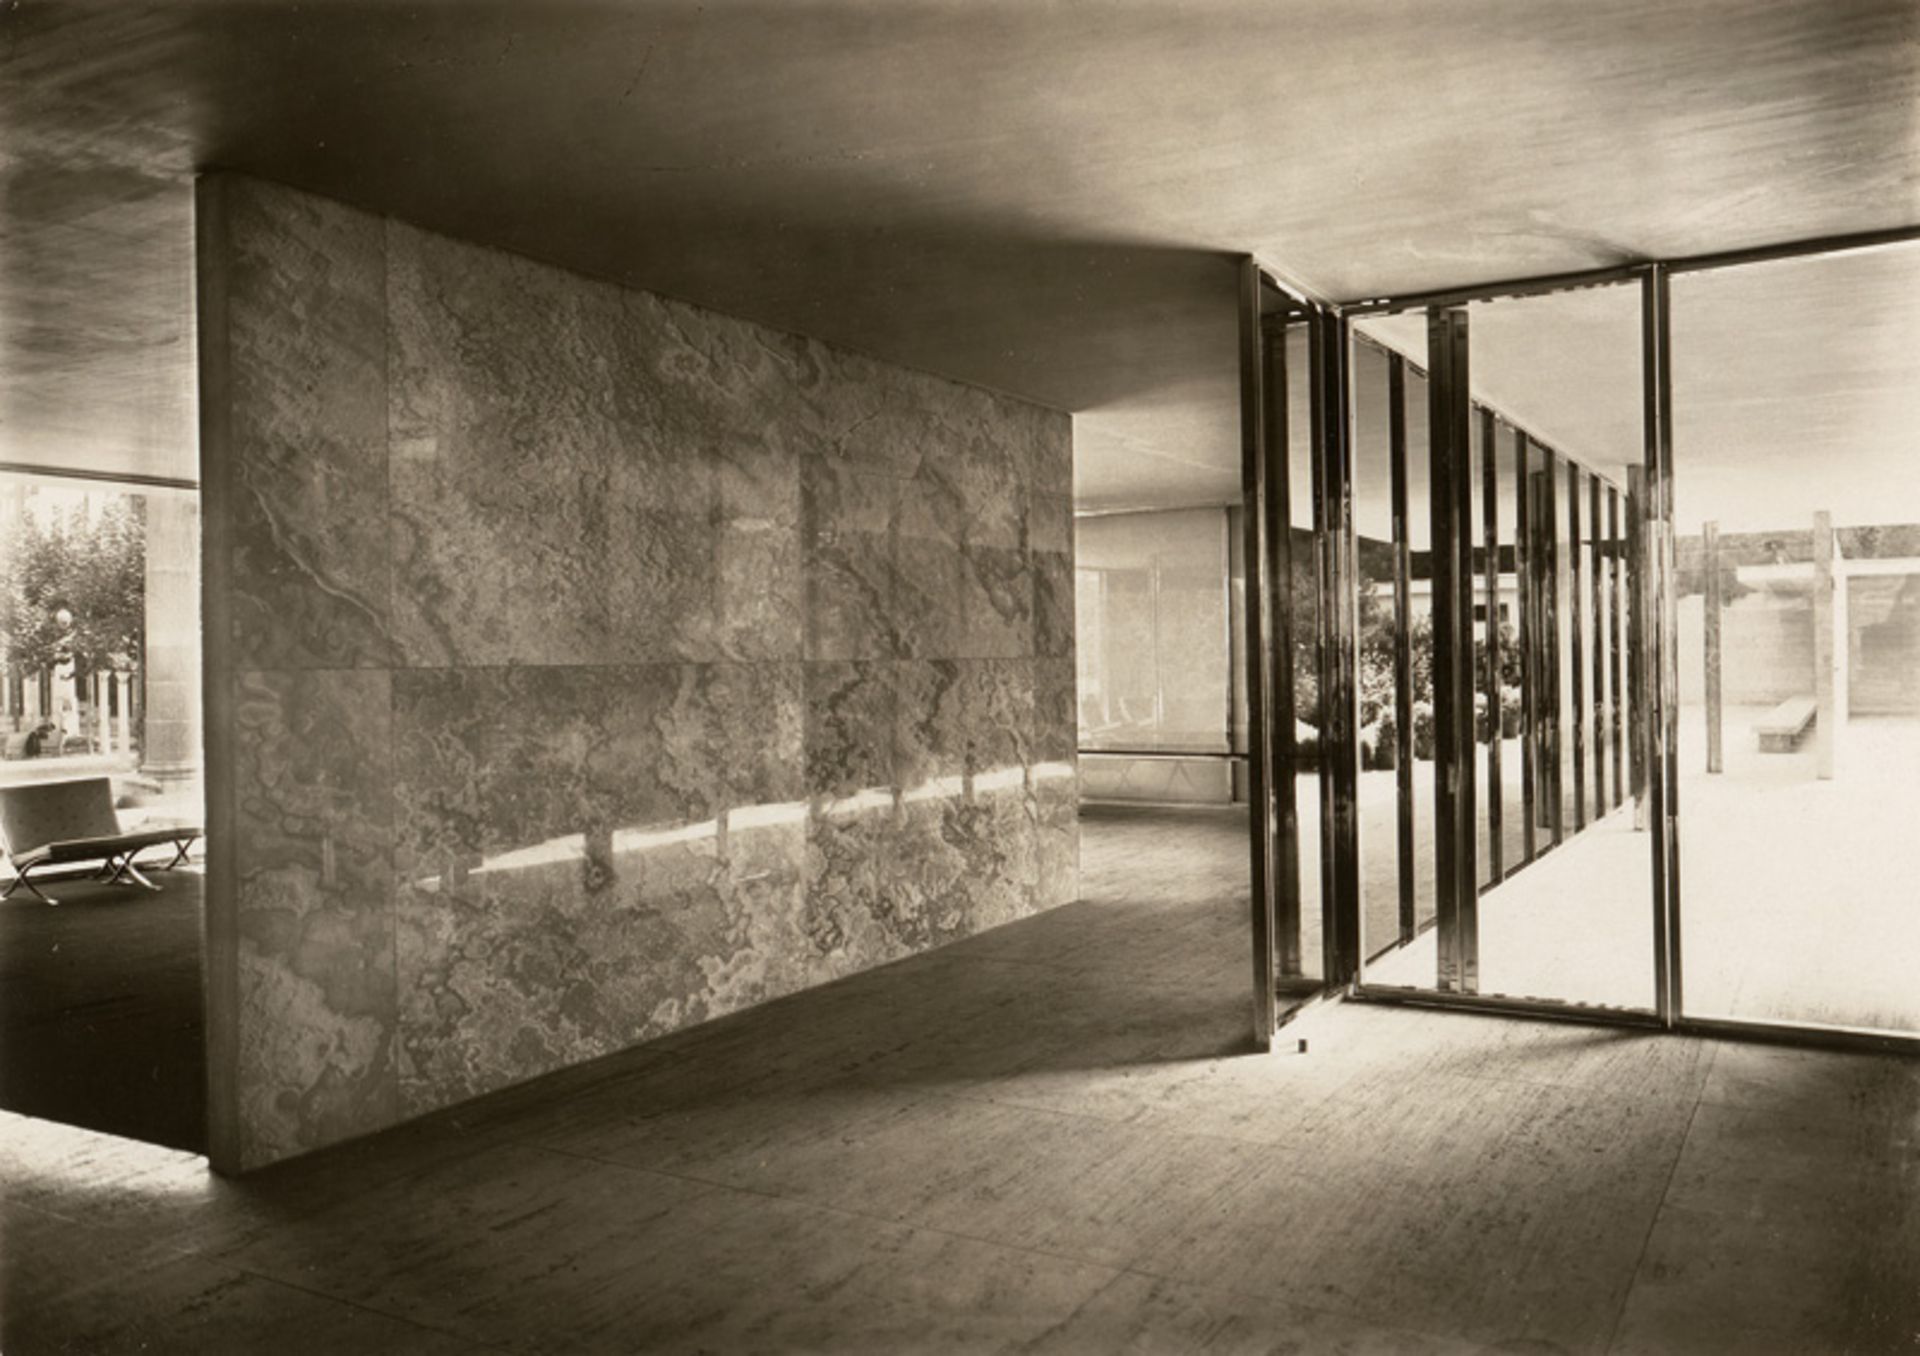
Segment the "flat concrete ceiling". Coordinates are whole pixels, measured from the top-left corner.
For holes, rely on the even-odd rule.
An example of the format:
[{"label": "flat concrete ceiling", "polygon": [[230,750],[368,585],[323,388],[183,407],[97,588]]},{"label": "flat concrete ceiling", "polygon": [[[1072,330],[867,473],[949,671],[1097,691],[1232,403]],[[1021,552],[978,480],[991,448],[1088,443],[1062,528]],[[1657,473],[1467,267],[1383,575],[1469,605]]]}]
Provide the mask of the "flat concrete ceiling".
[{"label": "flat concrete ceiling", "polygon": [[1251,251],[1318,294],[1344,299],[1920,222],[1920,9],[1908,1],[1670,0],[1367,2],[1038,3],[1034,0],[598,3],[80,3],[10,0],[0,28],[0,460],[101,462],[177,474],[193,468],[189,179],[200,167],[242,168],[459,235],[1051,403],[1077,413],[1078,493],[1088,505],[1221,501],[1238,482],[1233,259]]}]

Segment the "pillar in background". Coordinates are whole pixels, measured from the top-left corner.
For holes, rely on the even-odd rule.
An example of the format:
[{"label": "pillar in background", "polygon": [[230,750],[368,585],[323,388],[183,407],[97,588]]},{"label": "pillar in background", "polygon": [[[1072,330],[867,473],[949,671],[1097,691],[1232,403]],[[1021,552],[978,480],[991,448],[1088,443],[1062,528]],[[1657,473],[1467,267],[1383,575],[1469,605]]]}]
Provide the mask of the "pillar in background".
[{"label": "pillar in background", "polygon": [[1704,608],[1704,667],[1707,734],[1707,773],[1714,774],[1723,773],[1722,618],[1722,595],[1717,522],[1708,522],[1703,525]]},{"label": "pillar in background", "polygon": [[1820,511],[1814,515],[1813,544],[1814,570],[1813,609],[1816,706],[1815,741],[1818,778],[1830,781],[1834,775],[1837,714],[1836,703],[1834,624],[1834,542],[1830,512]]},{"label": "pillar in background", "polygon": [[124,752],[131,752],[133,747],[131,733],[131,717],[132,675],[116,672],[111,677],[114,692],[118,746]]},{"label": "pillar in background", "polygon": [[147,496],[145,583],[145,693],[141,770],[160,780],[183,780],[198,773],[200,762],[200,647],[197,501],[190,495],[160,492]]},{"label": "pillar in background", "polygon": [[109,754],[114,753],[113,734],[108,706],[108,686],[111,678],[105,671],[95,670],[89,675],[89,679],[98,753]]},{"label": "pillar in background", "polygon": [[1842,540],[1836,531],[1833,540],[1833,611],[1831,633],[1834,650],[1834,682],[1835,738],[1837,742],[1850,719],[1852,632],[1850,610],[1850,571]]}]

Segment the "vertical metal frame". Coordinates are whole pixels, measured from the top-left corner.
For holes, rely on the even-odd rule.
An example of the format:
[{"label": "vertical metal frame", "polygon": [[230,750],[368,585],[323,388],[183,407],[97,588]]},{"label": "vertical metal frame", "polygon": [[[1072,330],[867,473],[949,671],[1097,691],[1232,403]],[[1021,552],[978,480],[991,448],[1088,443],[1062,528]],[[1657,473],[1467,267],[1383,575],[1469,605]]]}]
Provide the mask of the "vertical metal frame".
[{"label": "vertical metal frame", "polygon": [[[1221,585],[1222,629],[1222,647],[1231,665],[1235,662],[1235,638],[1233,587],[1233,523],[1231,506],[1220,510],[1219,564]],[[1226,747],[1229,754],[1235,751],[1235,729],[1236,711],[1234,685],[1230,672],[1223,696],[1223,727],[1226,737]],[[1232,775],[1229,771],[1229,796],[1232,796]]]},{"label": "vertical metal frame", "polygon": [[1648,744],[1649,712],[1646,611],[1648,580],[1645,522],[1647,510],[1646,472],[1644,466],[1628,467],[1626,561],[1628,584],[1628,667],[1629,699],[1628,732],[1631,794],[1635,803],[1635,827],[1643,831],[1648,828]]},{"label": "vertical metal frame", "polygon": [[1645,513],[1641,525],[1648,561],[1644,586],[1647,628],[1648,768],[1654,909],[1656,1012],[1662,1023],[1671,1029],[1683,1008],[1679,880],[1677,726],[1678,709],[1676,574],[1672,506],[1671,278],[1665,265],[1648,265],[1642,276],[1642,308],[1646,491]]},{"label": "vertical metal frame", "polygon": [[1271,792],[1275,776],[1269,740],[1276,718],[1272,687],[1272,647],[1273,578],[1267,566],[1269,555],[1267,513],[1270,455],[1264,430],[1266,380],[1261,310],[1262,276],[1257,264],[1250,258],[1243,263],[1239,294],[1243,523],[1247,578],[1243,618],[1246,634],[1249,748],[1248,766],[1253,1032],[1257,1048],[1270,1049],[1277,1021],[1277,993],[1274,967],[1276,927],[1272,852],[1276,827]]},{"label": "vertical metal frame", "polygon": [[1560,459],[1549,447],[1543,450],[1543,468],[1536,481],[1534,520],[1538,529],[1536,540],[1540,562],[1537,570],[1539,607],[1537,634],[1541,637],[1540,693],[1544,700],[1542,789],[1545,793],[1545,821],[1551,846],[1558,847],[1565,838],[1565,750],[1561,672],[1563,660],[1559,623],[1561,603],[1558,471]]},{"label": "vertical metal frame", "polygon": [[1358,978],[1360,966],[1360,920],[1357,793],[1357,551],[1353,526],[1350,434],[1348,321],[1317,309],[1309,315],[1314,520],[1322,614],[1318,651],[1320,655],[1323,977],[1329,989],[1348,985]]},{"label": "vertical metal frame", "polygon": [[1490,733],[1486,756],[1486,812],[1488,831],[1488,875],[1496,884],[1504,875],[1504,855],[1502,742],[1500,600],[1499,490],[1495,418],[1492,410],[1480,410],[1482,478],[1482,546],[1485,604],[1484,641]]},{"label": "vertical metal frame", "polygon": [[1626,768],[1623,759],[1623,730],[1628,702],[1622,686],[1623,640],[1625,605],[1625,564],[1621,530],[1621,493],[1610,485],[1607,496],[1608,506],[1609,597],[1609,646],[1611,707],[1610,720],[1613,772],[1613,808],[1619,807],[1625,799]]},{"label": "vertical metal frame", "polygon": [[1522,707],[1521,769],[1523,837],[1522,847],[1524,863],[1530,864],[1536,857],[1536,736],[1535,653],[1533,559],[1529,535],[1531,529],[1528,436],[1516,429],[1514,433],[1515,493],[1515,575],[1517,594],[1517,636],[1521,665]]},{"label": "vertical metal frame", "polygon": [[1396,742],[1396,849],[1398,893],[1398,936],[1402,944],[1413,941],[1418,931],[1416,861],[1411,618],[1411,553],[1408,514],[1409,488],[1406,449],[1406,378],[1404,358],[1395,351],[1388,358],[1390,497],[1393,555],[1393,583],[1395,607],[1394,656]]},{"label": "vertical metal frame", "polygon": [[1475,849],[1471,525],[1471,452],[1468,321],[1464,308],[1430,310],[1428,320],[1429,436],[1435,746],[1435,850],[1438,935],[1437,987],[1445,992],[1478,992],[1477,874]]},{"label": "vertical metal frame", "polygon": [[1587,728],[1584,646],[1585,610],[1585,579],[1581,517],[1582,469],[1576,464],[1568,462],[1567,507],[1569,589],[1566,610],[1569,626],[1570,650],[1567,657],[1570,686],[1570,711],[1573,801],[1573,829],[1577,833],[1585,828]]},{"label": "vertical metal frame", "polygon": [[1588,476],[1589,498],[1588,516],[1590,565],[1592,681],[1591,707],[1593,768],[1593,818],[1599,821],[1607,812],[1607,750],[1606,715],[1608,695],[1606,686],[1605,603],[1606,564],[1602,512],[1602,481],[1596,473]]}]

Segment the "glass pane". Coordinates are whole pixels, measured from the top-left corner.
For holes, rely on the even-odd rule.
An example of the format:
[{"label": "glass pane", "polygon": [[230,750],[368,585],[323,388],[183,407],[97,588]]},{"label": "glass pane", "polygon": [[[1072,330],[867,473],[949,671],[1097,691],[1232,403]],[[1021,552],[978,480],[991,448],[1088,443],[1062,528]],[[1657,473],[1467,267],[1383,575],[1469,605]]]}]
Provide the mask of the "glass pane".
[{"label": "glass pane", "polygon": [[[1460,773],[1473,784],[1480,993],[1640,1008],[1653,1004],[1650,850],[1628,813],[1609,817],[1595,791],[1596,702],[1604,702],[1607,659],[1593,612],[1605,593],[1595,587],[1593,488],[1624,485],[1626,467],[1640,458],[1639,310],[1637,289],[1622,287],[1470,306],[1471,419],[1466,492],[1473,573],[1469,595],[1475,717],[1470,766]],[[1425,549],[1428,506],[1423,495],[1411,515],[1423,532],[1414,557],[1414,638],[1421,706],[1417,754],[1431,754],[1431,564]],[[1432,987],[1438,971],[1435,939],[1425,937],[1369,969],[1370,982]],[[1416,780],[1423,917],[1432,910],[1432,763],[1415,759],[1426,775]],[[1361,333],[1424,357],[1424,316],[1362,322]],[[1528,574],[1525,645],[1519,623],[1523,602],[1518,566],[1522,466],[1515,445],[1527,433]],[[1425,380],[1418,383],[1419,441],[1413,484],[1426,485]],[[1521,720],[1529,703],[1538,715],[1531,740]]]},{"label": "glass pane", "polygon": [[[1358,326],[1353,360],[1356,542],[1359,586],[1357,667],[1362,735],[1359,797],[1362,892],[1362,949],[1370,982],[1431,985],[1434,966],[1433,943],[1425,934],[1435,920],[1434,791],[1428,385],[1425,375],[1425,312],[1365,320]],[[1405,511],[1397,533],[1393,512],[1394,478],[1390,452],[1390,359],[1397,354],[1403,365],[1404,465],[1400,485]],[[1405,607],[1395,596],[1396,554],[1405,557]],[[1406,665],[1404,689],[1396,670],[1399,661]],[[1405,917],[1409,944],[1399,950]]]},{"label": "glass pane", "polygon": [[1407,526],[1410,561],[1409,645],[1413,680],[1412,838],[1414,857],[1414,893],[1416,930],[1431,929],[1437,913],[1434,835],[1434,722],[1432,667],[1432,588],[1429,393],[1422,350],[1422,368],[1416,372],[1410,365],[1407,382]]},{"label": "glass pane", "polygon": [[1230,748],[1230,671],[1226,515],[1224,508],[1082,517],[1076,531],[1077,654],[1082,748],[1090,749],[1155,750],[1224,753]]},{"label": "glass pane", "polygon": [[1354,509],[1357,565],[1357,680],[1359,747],[1358,798],[1362,954],[1371,955],[1400,941],[1402,876],[1401,780],[1399,720],[1402,701],[1396,674],[1399,611],[1395,595],[1397,541],[1394,527],[1389,355],[1385,349],[1361,337],[1352,348]]},{"label": "glass pane", "polygon": [[[1500,823],[1498,869],[1488,873],[1493,880],[1519,869],[1526,861],[1525,815],[1522,795],[1524,752],[1521,723],[1523,714],[1522,657],[1518,625],[1519,591],[1516,569],[1516,533],[1518,528],[1516,433],[1504,418],[1495,420],[1493,468],[1497,519],[1496,578],[1492,601],[1492,624],[1498,632],[1497,658],[1490,687],[1497,716]],[[1494,787],[1491,771],[1482,786]]]},{"label": "glass pane", "polygon": [[[1359,588],[1357,665],[1362,732],[1359,807],[1361,825],[1362,941],[1369,982],[1432,987],[1435,966],[1434,770],[1432,584],[1428,383],[1425,374],[1426,316],[1422,313],[1371,319],[1359,325],[1354,355],[1354,488]],[[1390,355],[1399,355],[1404,371],[1404,517],[1396,537],[1393,509],[1394,477],[1390,454]],[[1406,603],[1402,610],[1395,593],[1395,552],[1405,553]],[[1404,691],[1396,674],[1396,651],[1404,646],[1407,673]],[[1403,894],[1410,916],[1411,941],[1401,947]],[[1398,738],[1403,711],[1407,733]]]},{"label": "glass pane", "polygon": [[[1644,1009],[1653,1005],[1651,850],[1646,836],[1634,830],[1632,812],[1597,792],[1611,750],[1604,738],[1608,664],[1604,619],[1595,612],[1607,597],[1594,511],[1595,486],[1604,507],[1608,488],[1624,487],[1628,467],[1641,461],[1643,442],[1639,289],[1621,286],[1486,303],[1470,308],[1475,398],[1497,411],[1495,461],[1499,483],[1512,486],[1518,474],[1513,428],[1529,434],[1529,474],[1543,478],[1534,505],[1550,506],[1550,521],[1533,523],[1530,543],[1551,557],[1534,575],[1543,596],[1532,600],[1531,655],[1521,652],[1519,628],[1491,615],[1486,624],[1501,627],[1498,674],[1482,670],[1483,701],[1499,715],[1503,874],[1479,901],[1480,990],[1487,994]],[[1506,559],[1519,506],[1502,495],[1498,504],[1501,595],[1520,599]],[[1548,705],[1551,736],[1523,748],[1519,720],[1530,687],[1535,705]],[[1534,797],[1535,856],[1527,861],[1522,761],[1544,764]],[[1559,790],[1557,847],[1552,788]]]},{"label": "glass pane", "polygon": [[1289,330],[1287,345],[1289,431],[1288,464],[1289,474],[1293,672],[1296,755],[1294,778],[1298,828],[1297,845],[1302,927],[1300,950],[1303,974],[1318,979],[1323,973],[1322,866],[1320,748],[1322,722],[1317,643],[1321,624],[1318,556],[1314,531],[1311,441],[1311,387],[1307,335],[1303,325]]},{"label": "glass pane", "polygon": [[[1920,1025],[1920,646],[1920,486],[1912,438],[1920,423],[1920,248],[1900,247],[1680,276],[1673,291],[1675,461],[1684,1004],[1691,1014],[1908,1032]],[[1754,343],[1760,330],[1788,338]]]},{"label": "glass pane", "polygon": [[1485,456],[1488,443],[1482,408],[1475,406],[1470,423],[1470,455],[1468,471],[1471,480],[1472,598],[1471,628],[1475,694],[1476,876],[1483,889],[1495,879],[1492,833],[1498,790],[1490,781],[1497,694],[1493,680],[1494,653],[1490,640],[1493,617],[1487,586],[1487,560],[1498,544],[1486,532]]}]

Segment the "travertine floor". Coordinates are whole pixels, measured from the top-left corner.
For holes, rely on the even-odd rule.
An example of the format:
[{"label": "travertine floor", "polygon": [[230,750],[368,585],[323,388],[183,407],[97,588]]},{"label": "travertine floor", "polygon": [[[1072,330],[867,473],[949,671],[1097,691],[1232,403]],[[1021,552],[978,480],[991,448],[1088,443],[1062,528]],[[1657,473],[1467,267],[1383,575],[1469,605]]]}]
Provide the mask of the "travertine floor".
[{"label": "travertine floor", "polygon": [[1199,871],[1202,889],[1154,899],[1137,819],[1086,824],[1088,901],[241,1182],[211,1181],[197,1158],[17,1118],[0,1120],[0,1345],[6,1352],[156,1350],[246,1352],[767,1350],[1908,1352],[1920,1327],[1920,1066],[1907,1062],[1347,1004],[1303,1018],[1310,1054],[1248,1055],[1244,924],[1229,868]]},{"label": "travertine floor", "polygon": [[[1751,726],[1766,710],[1734,707],[1727,715],[1724,773],[1705,773],[1704,725],[1697,711],[1682,710],[1680,751],[1680,842],[1684,1000],[1688,1015],[1861,1028],[1907,1034],[1920,1032],[1920,838],[1912,823],[1920,795],[1920,721],[1857,719],[1842,729],[1836,777],[1821,781],[1811,740],[1789,755],[1760,753]],[[1634,830],[1632,805],[1618,809],[1480,898],[1480,992],[1644,1009],[1654,1006],[1650,835]],[[1431,988],[1435,982],[1436,934],[1429,932],[1366,968],[1369,983]]]}]

